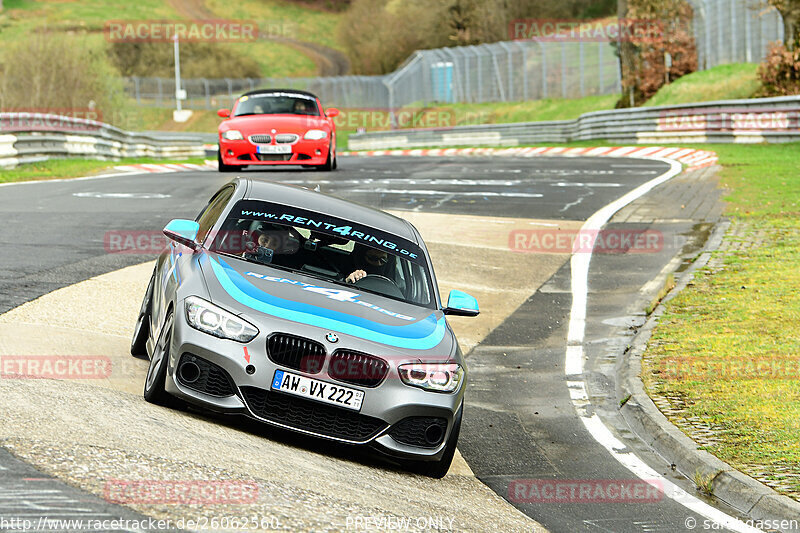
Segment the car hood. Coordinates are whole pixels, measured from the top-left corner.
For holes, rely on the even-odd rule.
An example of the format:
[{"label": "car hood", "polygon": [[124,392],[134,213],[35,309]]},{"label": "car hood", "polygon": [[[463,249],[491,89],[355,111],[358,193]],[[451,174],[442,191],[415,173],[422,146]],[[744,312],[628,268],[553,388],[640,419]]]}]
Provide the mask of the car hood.
[{"label": "car hood", "polygon": [[333,332],[403,350],[435,351],[442,356],[449,356],[455,348],[455,340],[441,311],[402,302],[358,289],[324,281],[317,278],[260,265],[230,256],[204,252],[200,262],[211,298],[214,303],[256,321],[260,327],[275,327],[274,319],[281,319],[320,329],[322,334]]},{"label": "car hood", "polygon": [[311,129],[329,129],[327,121],[322,117],[298,115],[249,115],[240,117],[234,117],[224,121],[220,125],[220,132],[232,129],[241,131],[244,136],[259,133],[270,133],[273,128],[279,133],[293,133],[302,134]]}]

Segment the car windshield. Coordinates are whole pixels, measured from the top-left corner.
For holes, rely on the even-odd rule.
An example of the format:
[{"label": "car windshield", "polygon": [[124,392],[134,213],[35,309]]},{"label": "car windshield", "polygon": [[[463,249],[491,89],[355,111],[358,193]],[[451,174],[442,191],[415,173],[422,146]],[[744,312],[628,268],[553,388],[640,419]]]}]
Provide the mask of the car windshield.
[{"label": "car windshield", "polygon": [[272,114],[289,114],[311,116],[320,116],[319,110],[315,99],[304,94],[284,92],[277,92],[273,93],[255,94],[242,96],[238,101],[232,116]]},{"label": "car windshield", "polygon": [[331,282],[413,304],[435,308],[431,281],[424,252],[418,245],[394,235],[353,222],[293,207],[253,200],[241,200],[233,208],[209,247],[212,252],[233,256],[258,264],[301,273]]}]

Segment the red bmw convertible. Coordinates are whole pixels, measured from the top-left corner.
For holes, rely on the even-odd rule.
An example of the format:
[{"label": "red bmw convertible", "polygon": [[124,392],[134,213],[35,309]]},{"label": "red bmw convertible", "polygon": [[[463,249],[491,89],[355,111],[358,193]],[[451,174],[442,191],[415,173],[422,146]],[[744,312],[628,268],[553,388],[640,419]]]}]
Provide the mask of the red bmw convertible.
[{"label": "red bmw convertible", "polygon": [[219,126],[219,148],[218,163],[220,172],[231,172],[250,165],[300,165],[328,171],[336,168],[336,130],[333,118],[339,115],[338,109],[330,108],[324,111],[318,98],[314,95],[304,91],[288,89],[263,89],[246,93],[237,100],[232,110],[220,109],[217,114],[225,119]]}]

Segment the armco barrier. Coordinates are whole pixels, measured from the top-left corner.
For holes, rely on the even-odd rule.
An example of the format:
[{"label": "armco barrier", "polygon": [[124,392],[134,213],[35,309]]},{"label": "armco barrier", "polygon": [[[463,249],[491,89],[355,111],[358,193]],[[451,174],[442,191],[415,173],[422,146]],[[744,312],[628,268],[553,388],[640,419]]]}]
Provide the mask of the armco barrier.
[{"label": "armco barrier", "polygon": [[800,140],[800,96],[708,102],[673,106],[633,108],[586,113],[574,120],[467,126],[430,129],[407,129],[350,135],[348,143],[348,150],[382,150],[396,148],[402,149],[438,146],[514,146],[589,140],[602,140],[616,144],[695,143],[727,143],[786,142]]},{"label": "armco barrier", "polygon": [[42,113],[0,113],[0,168],[14,167],[19,164],[42,161],[53,158],[79,157],[106,160],[137,157],[172,158],[205,157],[204,144],[216,138],[214,134],[168,134],[127,132],[104,123],[89,120]]}]

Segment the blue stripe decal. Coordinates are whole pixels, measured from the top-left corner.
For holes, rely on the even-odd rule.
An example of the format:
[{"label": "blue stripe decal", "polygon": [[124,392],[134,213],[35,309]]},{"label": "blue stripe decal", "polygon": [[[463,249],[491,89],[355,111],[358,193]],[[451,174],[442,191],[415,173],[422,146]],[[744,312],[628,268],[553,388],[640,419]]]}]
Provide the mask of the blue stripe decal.
[{"label": "blue stripe decal", "polygon": [[238,302],[263,313],[305,324],[328,329],[349,335],[395,347],[422,350],[430,349],[439,345],[444,337],[445,329],[444,317],[437,320],[434,313],[423,319],[410,324],[395,326],[378,323],[364,318],[335,311],[326,308],[298,302],[277,297],[257,288],[248,280],[222,260],[216,260],[205,256],[209,261],[218,280],[224,289]]}]

